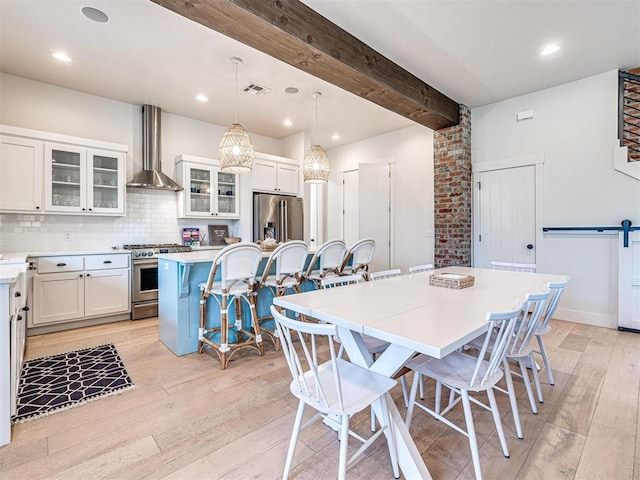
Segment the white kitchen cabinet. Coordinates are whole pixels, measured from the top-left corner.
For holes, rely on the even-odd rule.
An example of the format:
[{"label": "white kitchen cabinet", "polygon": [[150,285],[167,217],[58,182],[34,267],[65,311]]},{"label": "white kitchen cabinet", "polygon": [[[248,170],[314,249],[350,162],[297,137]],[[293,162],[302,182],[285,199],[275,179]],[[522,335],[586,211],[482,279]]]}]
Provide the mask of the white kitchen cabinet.
[{"label": "white kitchen cabinet", "polygon": [[30,328],[34,328],[119,314],[129,314],[131,294],[130,281],[130,254],[105,254],[103,255],[74,255],[42,257],[31,259],[35,264],[37,273],[33,275],[33,311],[28,324]]},{"label": "white kitchen cabinet", "polygon": [[25,304],[27,298],[26,285],[26,262],[21,264],[0,266],[0,422],[0,446],[7,444],[11,441],[11,416],[15,414],[16,404],[17,387],[19,382],[24,349],[25,331],[25,316],[27,312]]},{"label": "white kitchen cabinet", "polygon": [[298,195],[299,191],[299,165],[293,160],[266,154],[256,154],[252,174],[252,185],[254,191],[262,191],[272,193],[294,195]]},{"label": "white kitchen cabinet", "polygon": [[62,144],[45,143],[45,211],[81,214],[124,214],[125,166],[125,153],[105,150],[90,149]]},{"label": "white kitchen cabinet", "polygon": [[29,212],[43,212],[42,180],[43,166],[43,143],[29,139],[0,134],[0,211]]},{"label": "white kitchen cabinet", "polygon": [[125,215],[125,159],[128,146],[124,145],[3,125],[0,125],[0,211],[21,212],[64,213],[78,215]]},{"label": "white kitchen cabinet", "polygon": [[32,326],[38,326],[84,318],[84,272],[51,273],[35,276],[33,280],[33,309]]},{"label": "white kitchen cabinet", "polygon": [[238,219],[240,215],[239,204],[239,180],[238,175],[221,172],[219,166],[219,161],[187,155],[179,155],[176,165],[178,182],[183,186],[184,190],[178,194],[178,217],[188,217]]},{"label": "white kitchen cabinet", "polygon": [[112,269],[110,270],[99,270],[86,272],[84,285],[85,289],[84,295],[85,297],[84,312],[85,316],[98,316],[122,312],[128,310],[130,306],[129,283],[129,269]]}]

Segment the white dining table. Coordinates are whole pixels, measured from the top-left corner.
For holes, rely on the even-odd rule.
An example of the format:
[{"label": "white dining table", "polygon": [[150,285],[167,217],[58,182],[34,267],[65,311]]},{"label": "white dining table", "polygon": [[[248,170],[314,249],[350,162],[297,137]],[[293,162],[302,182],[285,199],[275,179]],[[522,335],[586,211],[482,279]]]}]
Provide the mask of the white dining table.
[{"label": "white dining table", "polygon": [[[389,377],[394,376],[413,355],[420,353],[441,359],[485,332],[488,325],[486,319],[487,312],[508,311],[522,302],[527,294],[543,291],[546,283],[568,281],[568,276],[550,274],[515,272],[463,267],[449,267],[437,270],[406,275],[330,289],[318,290],[274,298],[274,305],[336,325],[342,342],[351,362]],[[397,446],[399,463],[405,479],[428,479],[432,478],[395,404],[389,399],[388,404]],[[463,289],[455,289],[429,285],[429,275],[447,273],[474,276],[474,285]],[[389,342],[390,346],[373,361],[362,340],[361,333]],[[373,405],[377,416],[381,417],[381,407],[379,403]]]}]

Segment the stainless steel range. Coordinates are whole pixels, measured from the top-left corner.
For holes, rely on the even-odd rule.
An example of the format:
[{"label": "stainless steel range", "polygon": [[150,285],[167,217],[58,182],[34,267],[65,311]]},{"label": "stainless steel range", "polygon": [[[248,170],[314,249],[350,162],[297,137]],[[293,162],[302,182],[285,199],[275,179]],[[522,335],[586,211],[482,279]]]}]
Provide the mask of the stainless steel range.
[{"label": "stainless steel range", "polygon": [[123,245],[123,249],[130,250],[132,255],[132,289],[131,302],[132,319],[139,319],[157,316],[158,312],[158,261],[155,255],[163,253],[170,253],[187,252],[191,251],[191,247],[177,244],[144,244],[142,245]]}]

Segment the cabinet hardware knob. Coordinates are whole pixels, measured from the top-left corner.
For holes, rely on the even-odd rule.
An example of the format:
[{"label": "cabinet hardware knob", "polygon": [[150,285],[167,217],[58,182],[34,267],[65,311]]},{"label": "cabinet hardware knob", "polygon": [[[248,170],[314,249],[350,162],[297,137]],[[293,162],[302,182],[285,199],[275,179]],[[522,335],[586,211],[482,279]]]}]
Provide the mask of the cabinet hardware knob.
[{"label": "cabinet hardware knob", "polygon": [[17,290],[14,294],[15,297],[21,297],[21,293],[18,291]]},{"label": "cabinet hardware knob", "polygon": [[534,247],[534,245],[532,244],[528,244],[526,247],[527,249],[532,250]]},{"label": "cabinet hardware knob", "polygon": [[87,209],[83,208],[80,210],[84,211]]},{"label": "cabinet hardware knob", "polygon": [[40,209],[40,206],[37,206],[34,208],[39,209]]},{"label": "cabinet hardware knob", "polygon": [[106,260],[102,263],[106,264],[110,264],[113,262],[110,260]]},{"label": "cabinet hardware knob", "polygon": [[20,321],[24,318],[20,315],[19,315],[16,317],[18,322],[19,321]]},{"label": "cabinet hardware knob", "polygon": [[59,263],[55,266],[59,267],[63,267],[67,265],[66,263]]},{"label": "cabinet hardware knob", "polygon": [[84,276],[81,274],[78,276],[81,278]]},{"label": "cabinet hardware knob", "polygon": [[92,208],[87,209],[90,211],[92,211]]},{"label": "cabinet hardware knob", "polygon": [[21,309],[24,311],[28,311],[30,310],[29,306],[26,306]]},{"label": "cabinet hardware knob", "polygon": [[90,274],[86,274],[87,277],[90,277]]}]

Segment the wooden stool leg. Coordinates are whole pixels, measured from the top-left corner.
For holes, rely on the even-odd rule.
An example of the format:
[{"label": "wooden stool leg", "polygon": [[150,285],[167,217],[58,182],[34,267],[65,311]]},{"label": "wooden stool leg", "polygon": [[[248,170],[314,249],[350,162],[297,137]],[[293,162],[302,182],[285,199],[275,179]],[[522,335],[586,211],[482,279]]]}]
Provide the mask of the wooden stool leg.
[{"label": "wooden stool leg", "polygon": [[204,349],[204,343],[202,339],[203,334],[205,329],[206,311],[206,305],[207,297],[205,291],[201,289],[200,310],[199,337],[198,348],[198,353],[201,354]]},{"label": "wooden stool leg", "polygon": [[260,327],[257,318],[255,299],[255,297],[249,293],[249,304],[250,308],[251,322],[254,332],[257,347],[258,347],[260,356],[264,356],[264,347]]},{"label": "wooden stool leg", "polygon": [[220,360],[221,364],[221,369],[226,369],[227,365],[227,352],[229,352],[228,339],[228,314],[227,295],[224,291],[221,297],[221,307],[220,311],[221,323],[221,328],[220,332],[221,338],[221,343],[219,351]]}]

